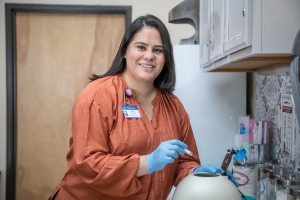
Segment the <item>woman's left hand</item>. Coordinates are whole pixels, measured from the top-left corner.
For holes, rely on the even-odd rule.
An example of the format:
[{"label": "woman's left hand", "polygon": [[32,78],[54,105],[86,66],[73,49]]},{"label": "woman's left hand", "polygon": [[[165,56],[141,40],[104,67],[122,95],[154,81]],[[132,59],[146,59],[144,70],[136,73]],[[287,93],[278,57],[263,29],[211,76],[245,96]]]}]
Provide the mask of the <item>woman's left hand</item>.
[{"label": "woman's left hand", "polygon": [[[207,165],[202,165],[199,167],[195,168],[193,172],[195,173],[198,172],[205,172],[213,174],[221,173],[222,171],[221,166],[217,165],[209,164],[205,164]],[[235,178],[229,170],[225,170],[227,171],[225,173],[228,177],[236,186],[237,187],[240,185],[237,183]]]},{"label": "woman's left hand", "polygon": [[237,187],[239,187],[239,185],[236,181],[236,179],[228,169],[227,168],[226,172],[225,172],[228,177],[236,186]]}]

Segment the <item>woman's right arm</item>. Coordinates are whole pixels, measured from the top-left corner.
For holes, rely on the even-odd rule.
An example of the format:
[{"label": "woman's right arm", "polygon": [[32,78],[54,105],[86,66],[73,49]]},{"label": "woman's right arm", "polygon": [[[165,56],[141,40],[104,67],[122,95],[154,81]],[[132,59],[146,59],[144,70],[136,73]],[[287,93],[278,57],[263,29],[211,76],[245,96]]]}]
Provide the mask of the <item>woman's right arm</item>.
[{"label": "woman's right arm", "polygon": [[[72,119],[72,129],[74,152],[75,167],[77,174],[84,183],[104,194],[116,196],[129,196],[139,191],[142,186],[140,180],[136,177],[138,175],[146,174],[145,169],[144,156],[141,160],[139,155],[133,154],[122,156],[113,155],[109,150],[109,134],[112,130],[114,125],[114,120],[112,103],[108,101],[110,94],[101,93],[107,98],[96,97],[90,97],[87,93],[83,92],[78,98],[73,110]],[[93,100],[96,98],[97,101]]]},{"label": "woman's right arm", "polygon": [[148,174],[149,174],[147,160],[147,155],[142,155],[141,157],[140,155],[138,170],[137,168],[136,175],[138,177],[142,176]]}]

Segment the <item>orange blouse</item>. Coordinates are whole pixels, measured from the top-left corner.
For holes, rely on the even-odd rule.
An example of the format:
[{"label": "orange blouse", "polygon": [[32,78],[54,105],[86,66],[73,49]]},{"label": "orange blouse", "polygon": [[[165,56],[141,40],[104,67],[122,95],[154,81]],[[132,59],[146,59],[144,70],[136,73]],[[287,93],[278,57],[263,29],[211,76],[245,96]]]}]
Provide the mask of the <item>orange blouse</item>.
[{"label": "orange blouse", "polygon": [[[68,169],[63,179],[53,192],[54,195],[59,189],[56,199],[61,200],[71,199],[86,200],[128,200],[139,200],[148,199],[153,200],[166,199],[173,186],[178,184],[188,173],[191,169],[200,165],[197,148],[188,115],[180,101],[177,97],[168,95],[158,91],[152,103],[154,107],[153,110],[152,122],[150,121],[137,100],[135,94],[128,98],[130,105],[136,105],[140,112],[142,118],[134,119],[125,118],[121,109],[121,105],[125,105],[125,97],[124,92],[127,87],[127,85],[121,74],[117,75],[95,80],[86,86],[79,96],[74,107],[72,117],[72,136],[70,140],[70,149],[67,155]],[[168,165],[163,169],[159,171],[139,177],[135,176],[139,163],[139,155],[146,155],[152,152],[161,142],[172,139],[179,139],[188,145],[188,149],[193,152],[193,156],[179,156],[174,163]]]}]

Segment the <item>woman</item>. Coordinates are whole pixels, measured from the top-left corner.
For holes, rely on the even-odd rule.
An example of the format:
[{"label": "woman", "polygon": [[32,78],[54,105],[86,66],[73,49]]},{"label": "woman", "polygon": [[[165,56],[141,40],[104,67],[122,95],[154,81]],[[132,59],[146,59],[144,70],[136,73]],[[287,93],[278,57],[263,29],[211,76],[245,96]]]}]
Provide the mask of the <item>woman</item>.
[{"label": "woman", "polygon": [[[178,98],[172,94],[175,86],[175,70],[172,47],[168,31],[162,22],[154,16],[148,15],[139,17],[129,26],[123,38],[116,56],[109,71],[103,75],[93,75],[90,82],[79,96],[73,109],[72,122],[72,137],[70,143],[70,150],[67,156],[68,164],[68,169],[62,181],[54,190],[51,199],[76,199],[85,200],[112,199],[117,200],[166,199],[173,185],[177,185],[184,177],[193,172],[204,172],[217,173],[221,171],[220,166],[208,165],[201,166],[195,141],[187,113]],[[193,153],[192,157],[184,153],[187,148]],[[233,177],[228,170],[231,179]]]}]

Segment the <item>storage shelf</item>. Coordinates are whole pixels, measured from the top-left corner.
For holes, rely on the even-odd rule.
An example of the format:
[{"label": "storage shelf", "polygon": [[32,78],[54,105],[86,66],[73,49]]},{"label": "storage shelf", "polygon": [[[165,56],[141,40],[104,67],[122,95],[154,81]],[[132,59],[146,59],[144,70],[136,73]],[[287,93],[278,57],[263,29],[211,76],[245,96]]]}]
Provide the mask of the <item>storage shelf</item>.
[{"label": "storage shelf", "polygon": [[273,55],[275,54],[268,55],[264,54],[260,54],[258,55],[252,55],[244,59],[230,62],[230,58],[228,57],[223,58],[220,60],[205,68],[204,67],[204,71],[209,72],[252,72],[273,68],[277,68],[281,66],[285,66],[290,64],[292,58],[291,54],[283,54]]}]

